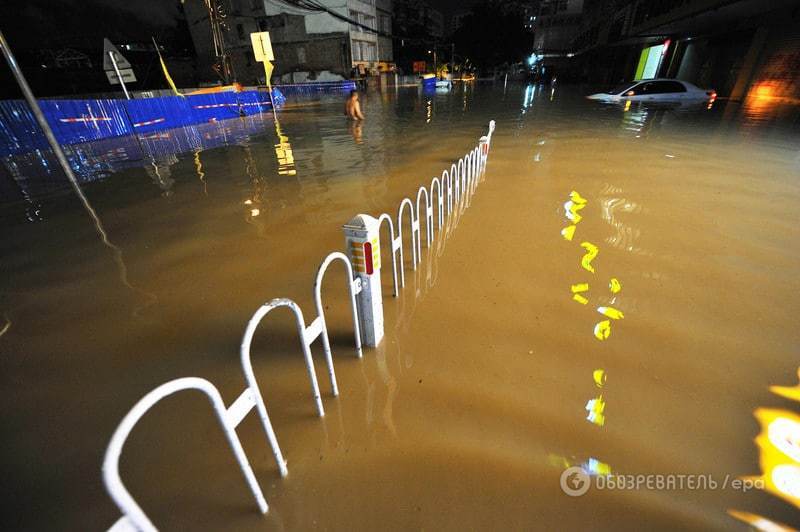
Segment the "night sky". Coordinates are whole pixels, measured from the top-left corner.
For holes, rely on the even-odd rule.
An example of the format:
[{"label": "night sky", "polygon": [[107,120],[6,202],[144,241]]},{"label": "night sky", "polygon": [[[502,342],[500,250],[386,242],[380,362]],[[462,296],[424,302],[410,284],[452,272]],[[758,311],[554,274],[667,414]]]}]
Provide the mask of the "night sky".
[{"label": "night sky", "polygon": [[[178,0],[98,0],[98,3],[117,9],[128,12],[135,17],[151,22],[155,25],[171,25],[178,15]],[[73,2],[79,6],[85,2]]]}]

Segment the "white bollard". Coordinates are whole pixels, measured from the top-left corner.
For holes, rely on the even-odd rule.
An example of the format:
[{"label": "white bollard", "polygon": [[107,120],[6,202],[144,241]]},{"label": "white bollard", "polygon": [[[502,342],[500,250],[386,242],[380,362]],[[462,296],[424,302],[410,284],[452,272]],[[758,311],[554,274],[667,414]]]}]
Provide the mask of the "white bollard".
[{"label": "white bollard", "polygon": [[363,344],[369,347],[377,347],[384,335],[384,325],[380,268],[381,255],[380,251],[379,220],[367,215],[359,214],[342,227],[345,234],[347,252],[355,269],[357,277],[361,279],[362,289],[357,297],[359,321]]}]

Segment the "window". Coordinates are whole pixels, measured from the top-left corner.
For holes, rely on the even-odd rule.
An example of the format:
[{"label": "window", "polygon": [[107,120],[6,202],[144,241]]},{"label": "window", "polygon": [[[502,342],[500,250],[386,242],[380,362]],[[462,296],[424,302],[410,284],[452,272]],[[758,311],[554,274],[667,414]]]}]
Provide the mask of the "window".
[{"label": "window", "polygon": [[609,90],[606,94],[616,95],[620,94],[634,88],[635,87],[631,86],[635,84],[631,82],[629,82],[617,86]]},{"label": "window", "polygon": [[686,88],[682,83],[675,81],[659,81],[651,83],[652,87],[651,86],[648,92],[651,93],[677,93],[686,92]]},{"label": "window", "polygon": [[391,33],[391,20],[390,16],[385,15],[381,15],[380,18],[380,30],[385,33]]},{"label": "window", "polygon": [[245,40],[245,35],[244,28],[242,24],[237,24],[236,27],[237,33],[239,40]]},{"label": "window", "polygon": [[353,54],[353,61],[371,62],[377,60],[377,51],[375,43],[357,40],[353,40],[352,52]]},{"label": "window", "polygon": [[377,29],[376,18],[377,17],[353,10],[349,10],[349,17],[353,22],[357,22],[359,24],[351,24],[351,30],[361,32],[370,31],[366,28]]},{"label": "window", "polygon": [[639,83],[631,88],[622,95],[627,96],[631,96],[642,95],[646,93],[648,85],[651,83]]},{"label": "window", "polygon": [[299,46],[296,51],[297,51],[297,60],[299,64],[305,64],[306,62],[306,50],[304,46]]},{"label": "window", "polygon": [[634,95],[648,95],[687,92],[683,84],[677,81],[653,81],[641,83],[631,89],[634,93]]}]

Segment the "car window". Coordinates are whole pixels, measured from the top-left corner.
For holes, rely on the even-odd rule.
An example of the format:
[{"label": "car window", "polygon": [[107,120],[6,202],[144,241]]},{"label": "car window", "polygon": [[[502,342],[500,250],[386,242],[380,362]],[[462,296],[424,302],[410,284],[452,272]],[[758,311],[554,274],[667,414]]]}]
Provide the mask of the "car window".
[{"label": "car window", "polygon": [[645,93],[646,87],[650,83],[640,83],[633,86],[628,90],[623,93],[622,92],[622,96],[630,96],[641,95]]},{"label": "car window", "polygon": [[650,81],[648,82],[642,82],[624,93],[622,95],[627,96],[652,95],[661,94],[665,94],[682,92],[686,92],[685,87],[680,82],[674,81]]},{"label": "car window", "polygon": [[660,93],[674,93],[687,92],[683,84],[679,82],[675,81],[657,81],[650,84],[654,86],[650,88],[649,93],[653,94]]},{"label": "car window", "polygon": [[616,95],[624,92],[636,84],[635,82],[628,82],[618,85],[608,91],[607,90],[607,94]]}]

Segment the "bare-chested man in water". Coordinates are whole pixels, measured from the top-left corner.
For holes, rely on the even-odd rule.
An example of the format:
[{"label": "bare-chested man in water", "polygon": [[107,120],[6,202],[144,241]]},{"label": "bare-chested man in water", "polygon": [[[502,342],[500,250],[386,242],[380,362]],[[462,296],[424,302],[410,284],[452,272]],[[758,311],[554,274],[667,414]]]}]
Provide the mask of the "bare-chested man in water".
[{"label": "bare-chested man in water", "polygon": [[364,120],[364,116],[361,110],[358,93],[356,90],[352,90],[346,102],[345,107],[345,115],[349,118],[356,120]]}]

